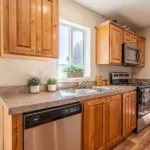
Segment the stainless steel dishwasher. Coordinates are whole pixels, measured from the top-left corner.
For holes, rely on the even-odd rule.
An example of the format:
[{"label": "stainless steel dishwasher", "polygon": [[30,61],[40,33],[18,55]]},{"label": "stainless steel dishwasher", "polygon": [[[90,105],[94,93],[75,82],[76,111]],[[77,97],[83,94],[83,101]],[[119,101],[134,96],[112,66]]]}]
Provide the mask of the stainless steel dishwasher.
[{"label": "stainless steel dishwasher", "polygon": [[81,104],[79,103],[74,103],[72,104],[71,104],[59,107],[41,111],[30,113],[28,113],[24,114],[24,150],[81,150]]}]

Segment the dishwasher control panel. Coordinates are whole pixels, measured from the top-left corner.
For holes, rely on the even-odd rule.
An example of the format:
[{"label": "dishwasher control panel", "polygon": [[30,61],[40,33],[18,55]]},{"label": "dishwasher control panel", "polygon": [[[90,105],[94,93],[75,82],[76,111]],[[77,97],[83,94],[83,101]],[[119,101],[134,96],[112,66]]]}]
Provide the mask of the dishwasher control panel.
[{"label": "dishwasher control panel", "polygon": [[81,113],[82,109],[81,104],[79,103],[74,103],[72,104],[66,105],[54,108],[52,108],[44,110],[34,112],[30,113],[25,113],[24,116],[24,129],[27,129],[32,128],[45,123],[51,122],[56,120],[61,119],[74,115]]}]

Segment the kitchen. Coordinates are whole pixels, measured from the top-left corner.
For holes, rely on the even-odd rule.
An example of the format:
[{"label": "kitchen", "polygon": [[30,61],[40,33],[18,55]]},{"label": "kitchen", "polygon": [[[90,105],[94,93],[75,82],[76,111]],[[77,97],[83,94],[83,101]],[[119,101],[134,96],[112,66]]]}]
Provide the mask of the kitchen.
[{"label": "kitchen", "polygon": [[[46,150],[50,149],[55,150],[60,148],[64,150],[72,149],[84,149],[88,150],[99,149],[111,149],[118,144],[118,149],[124,148],[123,145],[131,143],[131,147],[126,149],[133,149],[138,146],[139,149],[144,149],[141,143],[146,139],[142,138],[137,142],[129,142],[119,143],[124,139],[134,136],[138,136],[145,133],[144,129],[138,134],[128,135],[132,130],[136,128],[135,119],[135,114],[136,86],[131,85],[127,86],[123,85],[105,86],[96,86],[96,90],[90,88],[96,84],[96,76],[100,75],[109,82],[110,78],[110,73],[119,72],[128,73],[131,77],[131,72],[136,73],[131,80],[149,82],[149,50],[149,23],[146,19],[146,14],[148,10],[149,2],[145,1],[143,3],[138,0],[134,0],[133,3],[122,1],[118,6],[115,2],[111,2],[112,10],[109,6],[110,1],[102,1],[89,4],[84,0],[80,1],[78,5],[79,1],[63,0],[58,1],[36,0],[39,6],[44,5],[49,7],[44,7],[38,10],[33,7],[30,12],[30,6],[35,6],[35,0],[22,1],[2,0],[0,2],[0,26],[1,32],[0,41],[0,66],[1,70],[0,77],[0,90],[2,109],[2,115],[0,112],[2,126],[1,129],[1,149],[6,150],[17,149],[21,150],[26,149]],[[124,35],[124,31],[127,31],[127,41],[124,43],[133,43],[130,45],[138,44],[134,47],[139,48],[139,44],[139,38],[144,40],[145,48],[140,48],[145,50],[145,57],[142,50],[142,61],[140,61],[140,66],[121,66],[122,60],[121,54],[122,48],[122,43],[114,46],[111,54],[108,47],[109,41],[108,37],[109,31],[107,30],[111,25],[114,29],[118,29],[122,32],[115,32],[116,30],[112,30],[113,35],[118,37],[116,42],[124,41],[120,34]],[[84,65],[85,73],[85,78],[65,78],[68,73],[62,72],[60,68],[67,64],[75,63],[75,56],[71,56],[67,53],[74,53],[65,45],[71,45],[70,36],[74,37],[75,45],[80,46],[79,39],[86,37],[84,41],[85,45],[81,45],[82,52],[86,49],[84,56],[80,55],[80,64]],[[30,127],[25,123],[32,116],[35,121],[40,118],[34,118],[35,113],[40,113],[46,110],[54,114],[63,109],[66,111],[69,116],[64,117],[65,114],[60,114],[63,116],[53,116],[49,119],[54,121],[47,121],[44,125],[33,123]],[[37,94],[29,94],[29,88],[27,84],[28,79],[35,76],[41,79],[41,92]],[[46,86],[48,78],[55,78],[59,79],[57,85],[57,92],[47,92]],[[103,31],[96,31],[98,26],[103,23],[107,24],[104,28],[106,34],[102,34]],[[119,14],[116,16],[111,16],[113,11],[115,15],[115,9],[119,11],[123,9],[122,13],[125,11],[124,17]],[[133,5],[142,10],[139,17],[139,12],[135,8],[132,14]],[[48,14],[54,14],[51,18],[54,22],[48,22]],[[132,27],[131,31],[121,26],[127,25]],[[123,81],[123,84],[128,84],[124,77],[117,81]],[[88,91],[78,87],[78,81],[81,87],[88,87]],[[98,48],[100,41],[104,41],[104,45]],[[98,11],[92,10],[93,6],[98,6]],[[126,107],[126,117],[121,115]],[[109,20],[118,19],[117,24]],[[41,20],[41,10],[45,15]],[[129,100],[133,100],[133,105],[129,105]],[[69,141],[73,138],[78,139],[74,142]],[[28,19],[32,13],[32,22]],[[125,97],[126,104],[124,107],[123,98]],[[132,112],[132,117],[128,112],[131,108]],[[125,16],[132,16],[129,21]],[[17,17],[22,19],[16,23]],[[46,32],[54,34],[50,37]],[[39,28],[45,28],[41,33]],[[114,50],[120,49],[119,54]],[[58,35],[58,28],[60,25],[60,30]],[[112,55],[113,60],[108,59]],[[101,47],[106,50],[100,51]],[[68,95],[67,91],[72,88]],[[102,39],[99,41],[97,35]],[[47,132],[55,134],[48,135]],[[53,141],[55,135],[57,140]],[[19,3],[18,8],[14,7]],[[31,29],[33,34],[29,34]],[[134,37],[131,41],[129,37]],[[100,53],[105,51],[105,55]],[[75,95],[70,97],[70,93]],[[79,117],[74,119],[74,115]],[[37,129],[42,127],[42,131]],[[101,9],[104,11],[98,13]],[[19,43],[16,46],[17,39]],[[130,123],[133,119],[133,125]],[[19,12],[17,16],[17,8]],[[115,80],[115,79],[110,81],[111,83]],[[121,118],[125,118],[124,122]],[[45,140],[49,138],[53,140]],[[132,23],[133,19],[136,22]],[[108,15],[106,11],[110,12]],[[65,105],[66,109],[63,107]]]}]

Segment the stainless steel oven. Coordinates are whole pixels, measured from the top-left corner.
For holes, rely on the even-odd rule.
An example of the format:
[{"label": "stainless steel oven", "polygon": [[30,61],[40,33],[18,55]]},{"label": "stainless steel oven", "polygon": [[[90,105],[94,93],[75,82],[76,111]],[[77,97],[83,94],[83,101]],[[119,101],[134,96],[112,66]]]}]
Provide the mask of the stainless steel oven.
[{"label": "stainless steel oven", "polygon": [[145,89],[140,89],[138,93],[138,118],[140,118],[148,113],[150,113],[150,88],[143,88]]},{"label": "stainless steel oven", "polygon": [[148,86],[145,88],[137,89],[137,127],[136,132],[139,132],[140,131],[149,125],[150,125],[150,85],[148,88]]},{"label": "stainless steel oven", "polygon": [[139,65],[140,63],[140,48],[128,43],[124,43],[123,46],[123,64],[126,65]]}]

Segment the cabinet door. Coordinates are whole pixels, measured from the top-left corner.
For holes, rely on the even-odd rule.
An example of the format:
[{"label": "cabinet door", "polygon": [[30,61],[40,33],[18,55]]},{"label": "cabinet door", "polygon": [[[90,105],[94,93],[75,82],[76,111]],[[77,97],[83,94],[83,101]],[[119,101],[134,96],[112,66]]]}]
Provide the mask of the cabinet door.
[{"label": "cabinet door", "polygon": [[114,25],[110,25],[110,63],[119,64],[121,64],[122,60],[122,47],[123,39],[122,41],[123,37],[123,31],[122,29],[115,26]]},{"label": "cabinet door", "polygon": [[58,0],[37,0],[37,55],[48,57],[57,57],[58,53],[58,18],[59,14],[58,9],[59,5],[58,4]]},{"label": "cabinet door", "polygon": [[145,39],[139,38],[139,46],[141,51],[140,60],[140,66],[145,66]]},{"label": "cabinet door", "polygon": [[105,106],[104,101],[105,103],[105,98],[101,98],[103,99],[94,100],[89,102],[85,102],[84,105],[84,117],[83,115],[84,121],[84,150],[105,150]]},{"label": "cabinet door", "polygon": [[122,119],[123,123],[122,124],[122,130],[123,130],[122,132],[124,137],[129,134],[132,130],[136,128],[136,91],[132,92],[123,94],[123,109],[122,116],[123,114]]},{"label": "cabinet door", "polygon": [[130,43],[136,46],[138,46],[138,36],[131,33],[130,36]]},{"label": "cabinet door", "polygon": [[131,112],[130,108],[131,110],[130,106],[131,102],[130,104],[131,98],[131,97],[130,93],[126,93],[124,94],[123,95],[123,100],[122,105],[123,103],[122,111],[123,111],[122,115],[123,115],[122,119],[123,123],[122,124],[123,136],[126,136],[130,131],[130,110]]},{"label": "cabinet door", "polygon": [[130,32],[129,32],[125,30],[124,31],[124,43],[130,43]]},{"label": "cabinet door", "polygon": [[134,92],[131,92],[131,96],[130,105],[130,129],[131,131],[136,128],[136,91],[132,91]]},{"label": "cabinet door", "polygon": [[36,10],[35,6],[36,4],[36,0],[9,0],[9,39],[10,49],[9,47],[10,53],[29,55],[35,55],[36,53],[36,24],[35,26],[36,18]]},{"label": "cabinet door", "polygon": [[106,133],[106,148],[110,149],[110,148],[118,142],[121,138],[121,95],[115,95],[117,96],[112,96],[107,99],[106,116],[106,131],[105,129]]}]

